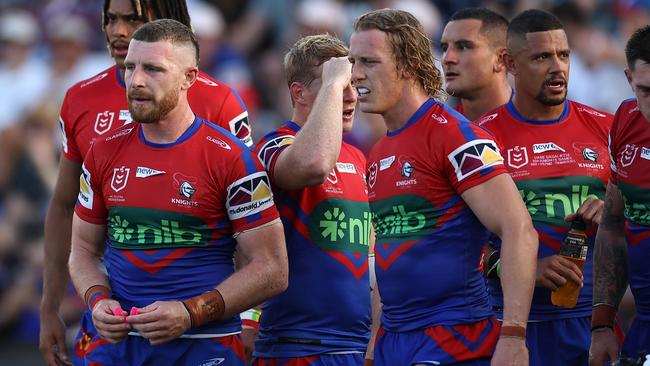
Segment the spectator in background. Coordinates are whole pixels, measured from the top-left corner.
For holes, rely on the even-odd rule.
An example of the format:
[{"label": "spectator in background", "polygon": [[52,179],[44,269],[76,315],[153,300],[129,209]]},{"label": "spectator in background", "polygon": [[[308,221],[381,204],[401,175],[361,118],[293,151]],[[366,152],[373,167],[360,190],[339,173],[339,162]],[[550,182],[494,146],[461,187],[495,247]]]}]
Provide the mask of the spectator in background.
[{"label": "spectator in background", "polygon": [[1,44],[0,65],[0,85],[4,86],[0,92],[0,131],[17,123],[22,116],[36,105],[46,90],[47,82],[47,67],[42,59],[34,58],[35,45],[39,38],[38,24],[35,18],[31,13],[21,10],[7,10],[0,15],[0,40]]}]

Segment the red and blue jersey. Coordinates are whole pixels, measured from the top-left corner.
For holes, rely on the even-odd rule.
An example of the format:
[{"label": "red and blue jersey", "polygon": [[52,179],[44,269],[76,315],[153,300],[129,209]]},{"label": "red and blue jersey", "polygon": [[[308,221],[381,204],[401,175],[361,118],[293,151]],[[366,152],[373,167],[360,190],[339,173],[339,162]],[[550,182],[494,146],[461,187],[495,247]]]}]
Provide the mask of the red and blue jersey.
[{"label": "red and blue jersey", "polygon": [[463,192],[506,172],[497,145],[487,131],[471,122],[448,106],[430,99],[420,107],[401,129],[389,133],[374,146],[368,158],[368,177],[369,197],[376,237],[375,252],[375,267],[378,285],[383,304],[382,327],[391,332],[403,332],[438,325],[452,325],[473,323],[489,318],[492,314],[484,280],[478,266],[481,249],[489,234],[460,196]]},{"label": "red and blue jersey", "polygon": [[[237,243],[232,234],[256,228],[277,219],[279,215],[274,205],[268,177],[257,157],[237,138],[220,127],[197,118],[192,125],[174,144],[157,144],[146,141],[140,124],[134,123],[117,130],[92,145],[83,164],[80,180],[80,191],[75,211],[83,221],[106,226],[106,250],[104,258],[114,299],[120,302],[123,308],[142,307],[159,300],[183,300],[213,289],[234,272],[233,255]],[[213,336],[238,332],[240,328],[239,317],[234,317],[220,322],[189,330],[185,335]]]},{"label": "red and blue jersey", "polygon": [[[607,151],[607,135],[612,123],[612,115],[572,101],[566,101],[562,115],[556,120],[529,120],[520,115],[512,101],[483,116],[478,123],[492,132],[501,148],[508,169],[530,214],[539,238],[538,259],[559,253],[560,246],[569,230],[570,224],[564,220],[565,216],[575,212],[587,198],[603,199],[609,174],[609,157]],[[583,269],[584,281],[576,308],[557,307],[551,303],[551,290],[540,287],[535,288],[529,320],[552,320],[587,316],[591,316],[593,279],[592,270],[593,248],[596,228],[589,228],[587,232],[589,247],[587,259]],[[500,312],[503,306],[502,293],[499,280],[490,280],[490,291],[495,309]],[[498,248],[500,244],[497,239],[493,245]]]},{"label": "red and blue jersey", "polygon": [[612,171],[611,177],[612,183],[616,184],[624,200],[624,213],[626,220],[625,236],[628,246],[628,264],[629,282],[636,304],[637,317],[644,321],[650,321],[650,267],[646,264],[650,254],[650,174],[650,137],[649,122],[640,111],[636,99],[631,99],[623,102],[617,110],[610,136],[611,167]]},{"label": "red and blue jersey", "polygon": [[[89,148],[94,141],[106,136],[113,130],[132,122],[128,109],[125,84],[116,65],[90,78],[74,85],[67,92],[62,105],[59,120],[62,133],[62,152],[64,157],[73,161],[82,162]],[[204,73],[200,73],[196,81],[188,91],[188,101],[194,113],[205,120],[210,121],[224,128],[242,140],[247,146],[252,146],[251,130],[248,119],[248,113],[245,106],[235,91],[228,86],[211,78]]]},{"label": "red and blue jersey", "polygon": [[[369,338],[370,308],[370,295],[368,271],[368,257],[371,220],[365,181],[365,158],[357,148],[343,142],[336,164],[324,183],[306,188],[286,191],[275,188],[275,200],[284,226],[289,262],[289,286],[285,292],[269,300],[264,304],[255,351],[255,357],[297,357],[330,352],[365,352]],[[272,180],[277,159],[294,140],[301,127],[293,122],[287,122],[282,126],[266,135],[256,146],[257,153],[264,164]]]}]

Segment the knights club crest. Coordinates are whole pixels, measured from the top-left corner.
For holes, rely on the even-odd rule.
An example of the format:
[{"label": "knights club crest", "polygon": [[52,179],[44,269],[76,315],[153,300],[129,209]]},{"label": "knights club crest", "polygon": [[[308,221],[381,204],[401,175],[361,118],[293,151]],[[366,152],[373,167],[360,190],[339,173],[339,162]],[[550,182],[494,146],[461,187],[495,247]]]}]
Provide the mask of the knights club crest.
[{"label": "knights club crest", "polygon": [[621,157],[620,160],[622,167],[626,167],[632,164],[636,156],[638,151],[638,147],[634,144],[626,144],[625,150],[621,153]]},{"label": "knights club crest", "polygon": [[376,182],[378,169],[377,164],[376,162],[375,162],[368,167],[368,187],[373,188]]},{"label": "knights club crest", "polygon": [[113,112],[105,111],[97,114],[96,121],[94,126],[94,130],[97,134],[101,135],[105,133],[110,130],[113,122],[115,113]]},{"label": "knights club crest", "polygon": [[528,164],[529,160],[528,159],[527,151],[526,147],[516,146],[515,147],[507,150],[507,155],[508,165],[516,169],[518,169]]},{"label": "knights club crest", "polygon": [[124,166],[118,168],[114,168],[113,174],[111,182],[111,188],[116,192],[120,191],[126,187],[130,170],[131,169]]}]

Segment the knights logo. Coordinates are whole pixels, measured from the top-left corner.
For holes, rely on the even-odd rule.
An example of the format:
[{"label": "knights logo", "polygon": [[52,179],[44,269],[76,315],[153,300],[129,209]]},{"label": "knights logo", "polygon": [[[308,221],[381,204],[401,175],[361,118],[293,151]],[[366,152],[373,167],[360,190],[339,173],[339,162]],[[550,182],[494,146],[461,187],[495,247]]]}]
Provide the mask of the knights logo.
[{"label": "knights logo", "polygon": [[518,169],[528,164],[529,160],[528,159],[527,151],[526,147],[516,146],[515,147],[507,150],[508,165],[516,169]]},{"label": "knights logo", "polygon": [[638,151],[638,147],[634,144],[626,144],[625,150],[621,153],[621,159],[620,157],[621,164],[624,168],[632,164],[635,158]]},{"label": "knights logo", "polygon": [[410,178],[413,173],[415,169],[414,168],[408,161],[407,161],[406,160],[402,166],[402,176],[408,178],[409,176]]},{"label": "knights logo", "polygon": [[377,177],[378,167],[376,162],[375,162],[369,166],[368,171],[368,187],[373,188],[376,182]]},{"label": "knights logo", "polygon": [[111,182],[111,188],[116,192],[120,191],[126,187],[130,170],[131,169],[124,166],[118,168],[114,168],[114,170]]},{"label": "knights logo", "polygon": [[588,161],[597,162],[599,155],[596,151],[588,147],[587,147],[583,149],[582,154],[584,159]]},{"label": "knights logo", "polygon": [[114,118],[115,112],[104,111],[97,114],[96,121],[94,126],[94,130],[97,134],[101,135],[107,132],[111,129]]},{"label": "knights logo", "polygon": [[175,173],[173,176],[174,186],[178,189],[179,195],[188,199],[192,198],[196,192],[195,186],[197,183],[197,178],[189,176],[186,176],[180,173]]}]

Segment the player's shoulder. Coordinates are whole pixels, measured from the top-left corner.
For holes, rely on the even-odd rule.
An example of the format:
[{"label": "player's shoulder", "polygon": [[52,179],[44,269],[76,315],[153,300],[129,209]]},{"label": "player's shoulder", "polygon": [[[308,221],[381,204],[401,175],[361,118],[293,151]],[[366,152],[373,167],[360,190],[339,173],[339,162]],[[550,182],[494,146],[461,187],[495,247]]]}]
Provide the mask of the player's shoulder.
[{"label": "player's shoulder", "polygon": [[623,101],[621,103],[617,109],[617,115],[621,116],[630,115],[631,115],[636,112],[639,112],[638,101],[636,98],[631,98]]},{"label": "player's shoulder", "polygon": [[105,88],[113,82],[117,71],[117,66],[112,66],[91,77],[78,82],[69,88],[66,96],[67,98],[74,97],[80,97],[84,98],[91,94],[95,93],[99,90],[105,92]]},{"label": "player's shoulder", "polygon": [[219,154],[226,155],[238,155],[242,152],[246,151],[250,151],[250,148],[230,132],[223,128],[209,121],[201,120],[203,127],[203,135],[205,135],[205,139],[208,143],[208,146],[215,145],[219,150]]},{"label": "player's shoulder", "polygon": [[580,103],[572,100],[568,101],[572,106],[577,114],[584,118],[592,120],[601,121],[613,120],[613,115],[607,112],[603,111],[597,109]]},{"label": "player's shoulder", "polygon": [[99,137],[91,144],[96,158],[99,156],[108,157],[113,156],[115,152],[123,148],[124,144],[129,142],[133,136],[137,133],[138,127],[137,123],[130,123],[113,130],[104,136]]},{"label": "player's shoulder", "polygon": [[195,82],[192,86],[190,90],[196,92],[200,93],[202,95],[208,95],[212,96],[217,95],[227,96],[233,92],[231,87],[228,85],[211,77],[211,76],[203,72],[199,72]]},{"label": "player's shoulder", "polygon": [[258,142],[255,146],[255,150],[263,150],[269,147],[280,147],[288,144],[292,144],[295,137],[300,129],[300,126],[295,123],[291,121],[286,121],[282,125],[273,130],[270,131],[263,136]]}]

